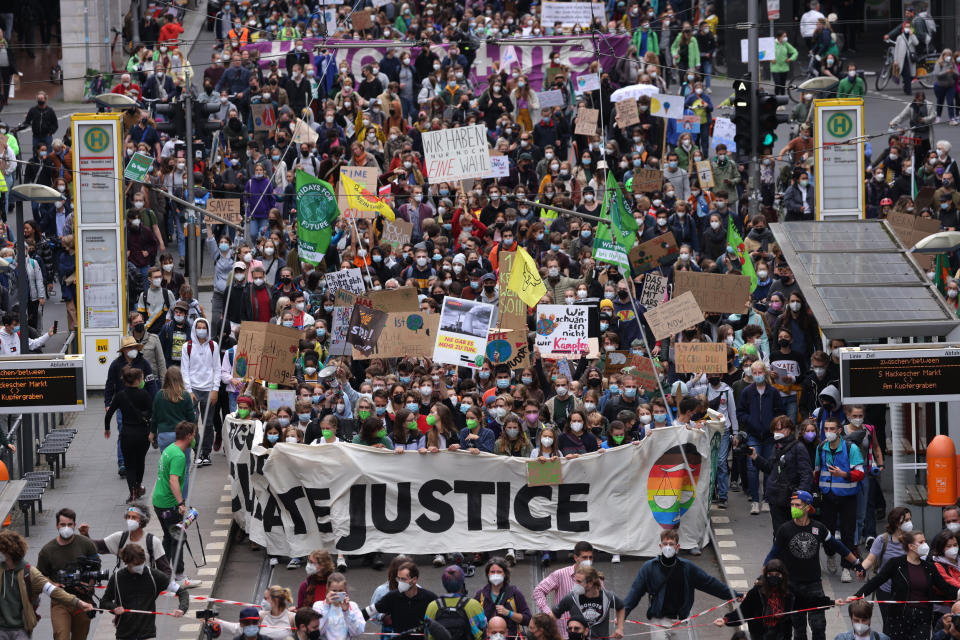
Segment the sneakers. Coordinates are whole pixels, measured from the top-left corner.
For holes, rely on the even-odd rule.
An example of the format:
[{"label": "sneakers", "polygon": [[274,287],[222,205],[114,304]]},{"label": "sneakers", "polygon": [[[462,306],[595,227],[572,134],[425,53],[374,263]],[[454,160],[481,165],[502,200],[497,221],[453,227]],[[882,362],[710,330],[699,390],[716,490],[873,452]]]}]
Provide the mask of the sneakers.
[{"label": "sneakers", "polygon": [[189,588],[198,587],[203,585],[203,581],[199,579],[192,579],[188,578],[183,574],[178,574],[175,578],[175,582],[179,584],[183,588]]},{"label": "sneakers", "polygon": [[541,565],[545,568],[550,566],[551,561],[551,557],[549,552],[543,552],[541,559]]},{"label": "sneakers", "polygon": [[196,467],[202,467],[211,465],[212,463],[209,456],[198,456],[196,463]]},{"label": "sneakers", "polygon": [[716,508],[720,510],[725,510],[728,508],[727,505],[727,501],[725,500],[721,500],[716,504]]},{"label": "sneakers", "polygon": [[752,502],[751,504],[750,515],[758,515],[760,512],[760,507],[759,502]]},{"label": "sneakers", "polygon": [[512,566],[516,563],[516,551],[512,548],[508,548],[506,551],[505,558],[508,563]]},{"label": "sneakers", "polygon": [[125,466],[121,465],[118,468],[118,475],[122,478],[126,476],[126,471]]},{"label": "sneakers", "polygon": [[702,554],[700,547],[695,545],[695,546],[688,550],[687,552],[689,555],[696,556],[701,556]]},{"label": "sneakers", "polygon": [[338,553],[336,563],[337,571],[342,573],[346,571],[348,567],[344,556],[342,553]]},{"label": "sneakers", "polygon": [[864,546],[865,549],[869,552],[870,548],[871,548],[875,538],[874,536],[868,536],[865,541]]},{"label": "sneakers", "polygon": [[852,575],[848,569],[844,568],[841,574],[841,583],[848,583],[852,582]]},{"label": "sneakers", "polygon": [[612,564],[617,564],[621,563],[621,558],[620,554],[613,554],[611,560]]},{"label": "sneakers", "polygon": [[294,557],[289,560],[287,567],[288,570],[293,570],[299,568],[301,565],[301,559],[298,557]]},{"label": "sneakers", "polygon": [[270,557],[269,561],[269,565],[271,569],[275,567],[279,564],[279,561],[277,557]]},{"label": "sneakers", "polygon": [[741,485],[739,481],[731,481],[729,485],[729,490],[732,492],[740,492],[741,490]]},{"label": "sneakers", "polygon": [[445,558],[443,554],[436,554],[433,559],[433,566],[438,568],[444,566],[446,562]]},{"label": "sneakers", "polygon": [[839,557],[837,554],[827,555],[827,567],[828,571],[832,574],[836,574],[839,568]]},{"label": "sneakers", "polygon": [[769,512],[770,508],[769,503],[763,502],[761,507],[761,511],[764,512]]}]

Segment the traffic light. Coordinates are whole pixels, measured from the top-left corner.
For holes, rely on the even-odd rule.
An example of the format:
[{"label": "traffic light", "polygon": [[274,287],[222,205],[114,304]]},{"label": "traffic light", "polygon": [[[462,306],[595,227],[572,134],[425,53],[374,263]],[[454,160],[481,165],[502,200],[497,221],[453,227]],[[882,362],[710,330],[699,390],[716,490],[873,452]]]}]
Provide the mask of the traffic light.
[{"label": "traffic light", "polygon": [[210,121],[210,116],[219,112],[220,108],[219,103],[204,102],[196,100],[193,101],[194,111],[193,124],[197,137],[207,138],[215,132],[221,130],[223,125],[223,121],[215,119]]},{"label": "traffic light", "polygon": [[760,134],[759,147],[759,155],[769,155],[773,153],[773,147],[777,140],[776,130],[779,125],[788,121],[788,115],[784,112],[779,112],[778,108],[787,104],[788,100],[787,96],[780,95],[760,94],[759,99],[759,130]]},{"label": "traffic light", "polygon": [[737,157],[749,157],[753,149],[751,118],[751,87],[747,80],[735,80],[734,85],[734,104],[735,110],[733,122],[736,130],[735,139]]},{"label": "traffic light", "polygon": [[170,137],[182,136],[185,130],[185,119],[182,105],[178,102],[168,102],[170,103],[157,102],[154,106],[158,132],[167,133]]}]

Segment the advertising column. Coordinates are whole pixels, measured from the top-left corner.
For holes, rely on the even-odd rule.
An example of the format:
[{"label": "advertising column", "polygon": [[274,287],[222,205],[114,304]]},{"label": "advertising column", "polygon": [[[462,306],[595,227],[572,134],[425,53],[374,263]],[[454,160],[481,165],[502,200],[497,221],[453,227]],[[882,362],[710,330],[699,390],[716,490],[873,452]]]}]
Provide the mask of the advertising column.
[{"label": "advertising column", "polygon": [[814,132],[816,203],[816,220],[846,220],[863,219],[865,215],[863,104],[862,98],[816,100],[814,104]]},{"label": "advertising column", "polygon": [[110,363],[116,355],[124,332],[127,308],[124,276],[126,269],[124,238],[121,150],[122,134],[121,116],[117,114],[77,114],[71,118],[71,129],[74,142],[73,168],[77,179],[74,201],[77,266],[77,306],[80,350],[85,356],[85,375],[88,389],[100,389],[104,387]]}]

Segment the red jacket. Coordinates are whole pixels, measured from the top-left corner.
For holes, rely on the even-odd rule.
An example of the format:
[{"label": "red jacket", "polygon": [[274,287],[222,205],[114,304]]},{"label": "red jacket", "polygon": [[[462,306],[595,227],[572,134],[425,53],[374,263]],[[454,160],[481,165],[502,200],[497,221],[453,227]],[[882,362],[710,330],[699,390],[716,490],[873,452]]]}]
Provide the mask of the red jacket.
[{"label": "red jacket", "polygon": [[159,32],[159,44],[175,44],[179,37],[184,31],[183,27],[178,23],[174,21],[170,21],[162,26]]}]

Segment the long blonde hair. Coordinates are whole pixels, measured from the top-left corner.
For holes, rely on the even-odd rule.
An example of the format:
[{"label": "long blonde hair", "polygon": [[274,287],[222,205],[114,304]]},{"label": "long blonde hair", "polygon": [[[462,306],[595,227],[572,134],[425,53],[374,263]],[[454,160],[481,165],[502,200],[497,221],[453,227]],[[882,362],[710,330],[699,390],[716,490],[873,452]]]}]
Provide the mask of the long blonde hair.
[{"label": "long blonde hair", "polygon": [[185,389],[180,367],[174,365],[167,368],[165,374],[161,391],[167,400],[175,403],[180,401],[183,397]]}]

